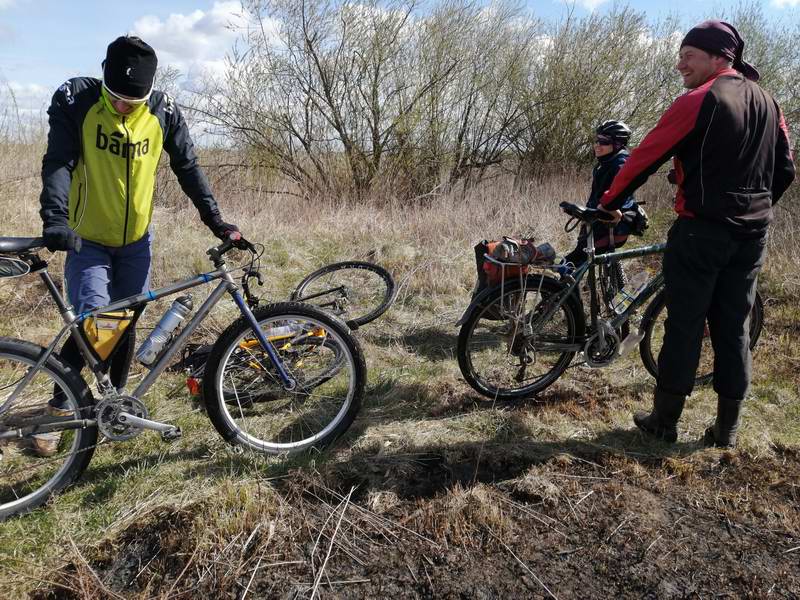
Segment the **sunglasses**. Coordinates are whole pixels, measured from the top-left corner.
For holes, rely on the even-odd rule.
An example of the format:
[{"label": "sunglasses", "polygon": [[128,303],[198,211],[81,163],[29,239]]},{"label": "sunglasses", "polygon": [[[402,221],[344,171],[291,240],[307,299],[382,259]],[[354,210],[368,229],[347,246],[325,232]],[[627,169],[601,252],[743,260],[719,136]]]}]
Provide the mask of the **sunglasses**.
[{"label": "sunglasses", "polygon": [[600,145],[612,145],[613,141],[609,138],[599,136],[599,137],[596,138],[594,143]]},{"label": "sunglasses", "polygon": [[103,87],[108,95],[109,99],[123,102],[132,105],[136,106],[146,103],[150,96],[150,92],[143,98],[131,98],[119,95],[111,91],[103,81]]}]

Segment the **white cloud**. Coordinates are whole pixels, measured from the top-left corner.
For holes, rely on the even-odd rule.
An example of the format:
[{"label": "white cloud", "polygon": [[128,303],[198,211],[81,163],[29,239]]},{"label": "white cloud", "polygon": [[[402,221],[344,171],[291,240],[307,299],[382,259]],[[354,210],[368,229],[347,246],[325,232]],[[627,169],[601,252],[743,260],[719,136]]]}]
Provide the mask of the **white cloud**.
[{"label": "white cloud", "polygon": [[131,33],[140,37],[156,49],[159,59],[159,65],[163,67],[170,66],[175,67],[190,79],[208,74],[219,75],[224,71],[224,58],[240,34],[245,21],[241,14],[241,4],[237,1],[216,2],[209,11],[196,10],[188,14],[175,13],[163,20],[156,16],[150,15],[143,16],[134,23]]},{"label": "white cloud", "polygon": [[52,95],[55,90],[36,83],[23,83],[15,81],[4,82],[2,92],[3,104],[8,106],[14,104],[20,109],[39,110],[46,108]]},{"label": "white cloud", "polygon": [[771,5],[775,7],[780,9],[788,7],[795,7],[800,6],[800,0],[772,0]]},{"label": "white cloud", "polygon": [[[579,5],[591,12],[593,12],[596,8],[605,3],[609,0],[578,0],[577,3]],[[794,0],[792,1],[798,1]]]},{"label": "white cloud", "polygon": [[54,90],[42,85],[34,83],[23,83],[15,81],[5,81],[0,79],[0,130],[6,132],[11,131],[20,134],[30,130],[40,130],[46,122],[46,110]]}]

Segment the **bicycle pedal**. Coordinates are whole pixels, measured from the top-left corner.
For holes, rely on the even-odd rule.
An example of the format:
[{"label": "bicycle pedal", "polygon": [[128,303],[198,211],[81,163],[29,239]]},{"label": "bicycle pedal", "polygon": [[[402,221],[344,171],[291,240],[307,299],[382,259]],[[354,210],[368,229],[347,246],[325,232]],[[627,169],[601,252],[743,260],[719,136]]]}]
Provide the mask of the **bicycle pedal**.
[{"label": "bicycle pedal", "polygon": [[161,432],[161,437],[163,441],[167,442],[171,442],[181,438],[182,434],[181,428],[176,426],[171,429],[166,431]]}]

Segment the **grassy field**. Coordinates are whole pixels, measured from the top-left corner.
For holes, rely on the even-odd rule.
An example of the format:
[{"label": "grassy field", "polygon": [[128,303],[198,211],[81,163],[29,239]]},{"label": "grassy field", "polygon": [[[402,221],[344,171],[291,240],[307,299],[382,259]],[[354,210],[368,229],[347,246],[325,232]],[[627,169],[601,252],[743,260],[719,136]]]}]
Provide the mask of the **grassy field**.
[{"label": "grassy field", "polygon": [[[463,195],[432,196],[409,201],[384,198],[357,205],[273,193],[280,187],[251,173],[208,169],[224,214],[250,238],[266,244],[264,296],[283,300],[307,272],[333,260],[368,258],[390,269],[401,287],[396,304],[383,318],[357,332],[369,364],[369,382],[364,406],[354,426],[329,452],[280,460],[235,452],[221,440],[177,374],[166,374],[145,400],[153,416],[180,425],[185,437],[169,445],[150,433],[126,443],[102,444],[79,484],[43,508],[0,524],[0,597],[67,598],[436,598],[711,597],[800,597],[800,349],[800,321],[796,192],[779,208],[760,289],[767,301],[765,330],[754,358],[754,381],[745,412],[740,445],[735,451],[706,450],[697,442],[716,409],[712,390],[696,389],[682,418],[679,443],[669,446],[645,441],[631,424],[631,411],[649,407],[653,382],[634,353],[605,370],[574,367],[537,399],[513,404],[492,402],[474,393],[462,380],[454,357],[458,320],[474,282],[473,243],[505,234],[530,234],[564,252],[572,247],[557,201],[581,201],[587,194],[587,174],[556,175],[520,191],[501,179]],[[168,180],[156,192],[154,286],[206,269],[204,250],[214,242],[174,183]],[[36,147],[0,164],[0,235],[39,234]],[[36,277],[0,284],[0,334],[46,343],[56,330],[57,316]],[[654,223],[646,237],[628,245],[662,240],[671,220],[669,186],[658,176],[640,192]],[[227,302],[215,312],[200,336],[209,342],[236,314]],[[141,329],[152,326],[167,304],[149,309]],[[61,258],[54,256],[51,272],[61,278]]]}]

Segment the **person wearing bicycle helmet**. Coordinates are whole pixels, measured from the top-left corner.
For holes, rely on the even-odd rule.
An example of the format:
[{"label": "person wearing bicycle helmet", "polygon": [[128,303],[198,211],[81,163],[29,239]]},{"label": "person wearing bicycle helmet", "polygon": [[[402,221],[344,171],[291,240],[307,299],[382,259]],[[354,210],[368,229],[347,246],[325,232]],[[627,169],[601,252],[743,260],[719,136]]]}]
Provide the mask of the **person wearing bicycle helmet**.
[{"label": "person wearing bicycle helmet", "polygon": [[[601,197],[610,187],[614,178],[629,157],[627,147],[632,131],[624,122],[617,120],[606,120],[596,128],[593,149],[597,162],[593,169],[591,189],[586,205],[591,208],[597,208]],[[614,246],[619,247],[625,244],[631,232],[630,224],[625,220],[621,220],[611,229],[607,224],[597,222],[593,227],[596,251],[599,255],[610,250],[610,236],[613,235]],[[575,249],[564,257],[563,263],[577,267],[586,262],[587,256],[585,250],[588,233],[584,225],[581,229]],[[622,210],[627,212],[635,209],[635,201],[632,194],[622,203]]]},{"label": "person wearing bicycle helmet", "polygon": [[[151,223],[155,179],[162,150],[168,153],[171,167],[186,195],[192,200],[202,220],[217,237],[224,239],[239,228],[224,221],[200,165],[185,121],[176,102],[165,92],[153,89],[158,59],[153,48],[136,36],[120,36],[108,45],[101,79],[83,76],[69,79],[56,90],[48,110],[49,124],[48,142],[42,169],[43,189],[40,198],[44,242],[50,251],[66,250],[65,275],[68,299],[79,314],[148,290],[151,259]],[[132,336],[125,335],[116,350],[110,369],[111,382],[118,388],[124,387],[132,356]],[[60,351],[61,358],[78,371],[85,365],[76,342],[70,337]],[[43,455],[56,451],[52,440],[44,434],[34,449]],[[58,397],[50,403],[57,409]]]},{"label": "person wearing bicycle helmet", "polygon": [[675,210],[679,216],[669,230],[663,263],[667,314],[663,344],[658,360],[658,375],[651,412],[634,414],[635,425],[648,435],[673,443],[678,439],[677,424],[694,384],[707,322],[714,352],[714,389],[717,394],[716,421],[704,432],[703,445],[729,447],[735,446],[742,404],[749,390],[752,363],[749,342],[749,317],[755,300],[757,276],[764,262],[768,229],[773,217],[773,209],[796,176],[786,123],[778,103],[758,85],[759,71],[743,60],[744,41],[730,23],[711,19],[691,28],[681,43],[676,66],[688,91],[676,99],[635,150],[601,200],[602,207],[616,216],[625,199],[672,156],[677,188]]}]

